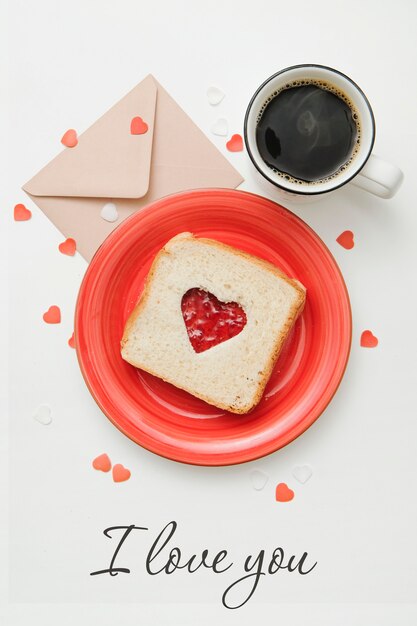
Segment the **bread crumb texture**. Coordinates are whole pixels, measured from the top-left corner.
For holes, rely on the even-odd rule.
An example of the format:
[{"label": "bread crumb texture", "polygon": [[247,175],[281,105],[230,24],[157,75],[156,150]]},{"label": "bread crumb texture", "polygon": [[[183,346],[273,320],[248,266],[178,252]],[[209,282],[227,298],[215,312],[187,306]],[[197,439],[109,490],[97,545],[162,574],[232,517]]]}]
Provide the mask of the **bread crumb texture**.
[{"label": "bread crumb texture", "polygon": [[[247,413],[259,402],[285,339],[304,305],[306,290],[298,281],[289,279],[276,267],[262,260],[213,240],[198,238],[189,233],[182,233],[169,241],[155,258],[140,300],[127,322],[121,344],[121,355],[126,361],[165,380],[218,407],[236,413]],[[181,310],[181,299],[190,288],[198,288],[212,293],[223,302],[236,302],[244,308],[248,322],[238,335],[203,352],[197,354],[190,344]]]}]

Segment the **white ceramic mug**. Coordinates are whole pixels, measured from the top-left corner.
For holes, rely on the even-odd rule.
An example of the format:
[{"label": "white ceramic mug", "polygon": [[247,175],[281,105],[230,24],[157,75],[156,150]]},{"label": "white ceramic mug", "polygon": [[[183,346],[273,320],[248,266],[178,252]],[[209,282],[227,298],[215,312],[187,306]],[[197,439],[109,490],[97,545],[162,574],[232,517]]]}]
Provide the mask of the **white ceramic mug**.
[{"label": "white ceramic mug", "polygon": [[[247,108],[244,125],[244,134],[247,151],[254,165],[263,177],[280,189],[297,196],[311,196],[330,192],[343,186],[348,182],[382,198],[392,198],[403,181],[403,173],[398,167],[372,154],[375,137],[375,120],[370,104],[362,90],[349,77],[338,71],[329,67],[318,65],[303,64],[289,67],[280,71],[269,78],[257,89]],[[265,103],[278,92],[297,81],[303,80],[323,81],[340,91],[351,101],[359,118],[361,137],[357,151],[351,161],[333,177],[320,182],[300,184],[279,174],[266,164],[259,152],[256,140],[256,127]]]}]

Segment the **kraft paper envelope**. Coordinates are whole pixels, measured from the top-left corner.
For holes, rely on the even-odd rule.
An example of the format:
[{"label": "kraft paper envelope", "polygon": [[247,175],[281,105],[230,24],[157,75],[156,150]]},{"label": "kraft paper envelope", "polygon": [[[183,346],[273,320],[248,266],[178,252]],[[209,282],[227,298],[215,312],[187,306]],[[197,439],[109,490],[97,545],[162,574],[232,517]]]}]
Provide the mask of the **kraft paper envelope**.
[{"label": "kraft paper envelope", "polygon": [[[125,218],[150,202],[166,195],[188,189],[218,187],[235,188],[243,181],[242,177],[153,77],[149,75],[78,138],[78,144],[73,148],[66,148],[22,188],[65,236],[75,238],[79,252],[89,261],[106,236]],[[116,205],[119,218],[115,223],[107,222],[99,216],[102,208],[109,201]],[[144,134],[131,134],[131,119],[139,116],[149,127]]]}]

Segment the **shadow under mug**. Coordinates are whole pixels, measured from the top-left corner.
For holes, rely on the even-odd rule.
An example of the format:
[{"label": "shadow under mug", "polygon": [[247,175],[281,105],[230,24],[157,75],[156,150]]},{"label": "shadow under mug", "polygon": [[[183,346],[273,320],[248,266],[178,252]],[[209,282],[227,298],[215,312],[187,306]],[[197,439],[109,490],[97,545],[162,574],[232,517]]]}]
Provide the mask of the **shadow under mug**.
[{"label": "shadow under mug", "polygon": [[[309,64],[303,64],[286,68],[268,78],[256,91],[247,108],[244,124],[244,135],[247,151],[255,167],[264,178],[277,187],[295,196],[312,196],[334,191],[349,182],[373,194],[383,198],[392,198],[403,181],[403,173],[398,167],[372,154],[375,137],[375,120],[369,101],[356,83],[339,71],[326,66]],[[295,181],[285,179],[266,164],[259,152],[256,139],[256,127],[266,102],[289,85],[302,80],[322,81],[341,91],[352,103],[358,113],[361,137],[358,149],[349,164],[334,177],[312,184],[300,184]]]}]

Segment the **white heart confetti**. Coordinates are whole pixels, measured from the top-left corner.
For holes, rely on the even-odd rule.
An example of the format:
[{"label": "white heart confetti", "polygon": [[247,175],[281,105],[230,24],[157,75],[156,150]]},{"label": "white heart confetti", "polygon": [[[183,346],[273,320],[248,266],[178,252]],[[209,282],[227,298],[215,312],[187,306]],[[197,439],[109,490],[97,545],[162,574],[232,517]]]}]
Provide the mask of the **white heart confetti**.
[{"label": "white heart confetti", "polygon": [[51,408],[47,405],[40,405],[33,417],[34,419],[43,425],[49,425],[52,421]]},{"label": "white heart confetti", "polygon": [[219,88],[212,86],[208,88],[207,93],[207,97],[210,105],[214,106],[218,104],[222,101],[225,96],[225,95]]},{"label": "white heart confetti", "polygon": [[301,466],[295,466],[292,471],[292,474],[295,479],[302,484],[305,484],[311,477],[313,473],[312,468],[308,465],[303,465]]},{"label": "white heart confetti", "polygon": [[211,129],[212,133],[219,136],[227,136],[228,134],[228,124],[227,120],[223,118],[219,118],[212,126]]},{"label": "white heart confetti", "polygon": [[260,470],[253,470],[251,473],[251,479],[252,485],[255,490],[259,491],[263,489],[267,483],[269,479],[269,476],[264,472]]},{"label": "white heart confetti", "polygon": [[119,216],[117,210],[117,208],[115,204],[111,202],[109,202],[104,205],[101,210],[100,214],[101,218],[109,222],[113,222],[117,221]]}]

